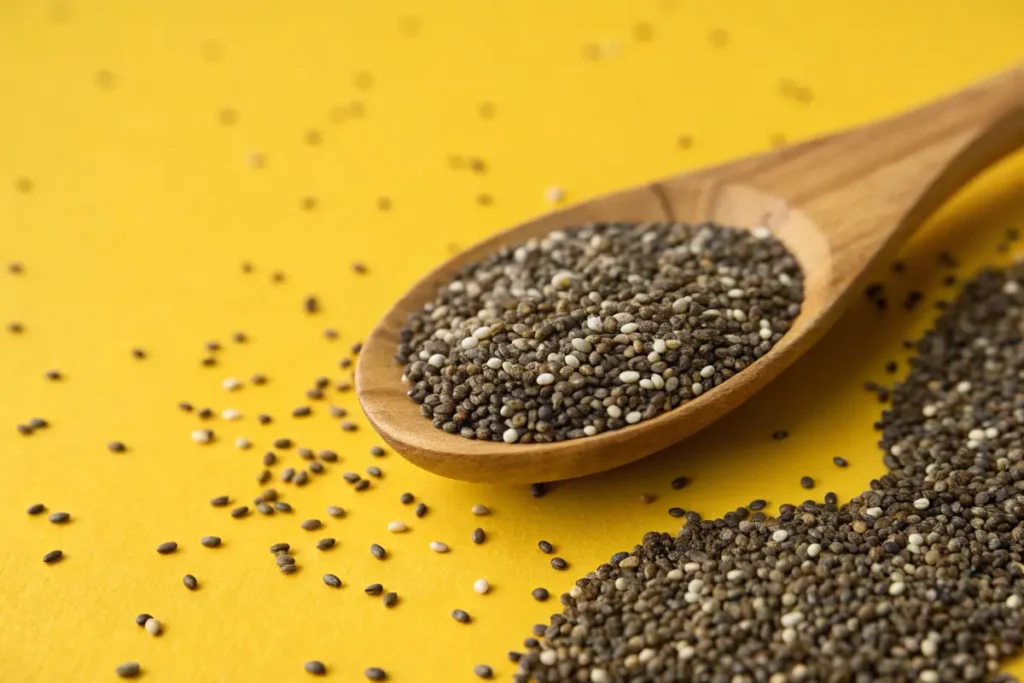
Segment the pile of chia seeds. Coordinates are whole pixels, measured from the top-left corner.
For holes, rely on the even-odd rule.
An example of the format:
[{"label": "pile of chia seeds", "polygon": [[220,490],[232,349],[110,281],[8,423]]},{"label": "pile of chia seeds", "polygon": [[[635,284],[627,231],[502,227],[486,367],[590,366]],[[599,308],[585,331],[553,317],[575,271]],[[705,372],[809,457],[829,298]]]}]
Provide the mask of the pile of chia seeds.
[{"label": "pile of chia seeds", "polygon": [[579,438],[621,428],[669,411],[728,380],[767,352],[782,337],[799,311],[803,296],[803,277],[795,258],[766,229],[740,230],[711,224],[651,223],[610,223],[571,228],[500,251],[463,269],[403,328],[396,359],[404,365],[409,395],[437,428],[469,438],[514,443],[544,443]]},{"label": "pile of chia seeds", "polygon": [[743,507],[717,520],[686,524],[677,537],[651,531],[631,553],[620,553],[575,584],[540,640],[529,640],[515,680],[610,682],[708,681],[725,683],[807,681],[847,682],[1015,680],[998,672],[998,662],[1018,652],[1024,642],[1024,459],[1024,287],[1024,265],[1004,271],[987,270],[975,278],[920,343],[908,379],[895,389],[892,408],[883,412],[881,444],[888,473],[870,483],[870,489],[842,506],[812,502],[782,506],[776,519]]}]

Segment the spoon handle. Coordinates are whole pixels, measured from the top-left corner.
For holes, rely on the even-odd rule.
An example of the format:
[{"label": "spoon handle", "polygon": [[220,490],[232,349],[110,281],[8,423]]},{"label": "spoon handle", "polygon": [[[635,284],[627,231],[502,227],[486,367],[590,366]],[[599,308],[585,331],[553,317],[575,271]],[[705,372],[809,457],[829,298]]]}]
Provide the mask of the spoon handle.
[{"label": "spoon handle", "polygon": [[787,198],[817,224],[828,241],[834,268],[833,291],[840,294],[887,249],[905,238],[946,200],[982,170],[1024,145],[1024,66],[1019,66],[930,104],[872,124],[794,146],[744,169],[740,167],[730,181],[743,183]]}]

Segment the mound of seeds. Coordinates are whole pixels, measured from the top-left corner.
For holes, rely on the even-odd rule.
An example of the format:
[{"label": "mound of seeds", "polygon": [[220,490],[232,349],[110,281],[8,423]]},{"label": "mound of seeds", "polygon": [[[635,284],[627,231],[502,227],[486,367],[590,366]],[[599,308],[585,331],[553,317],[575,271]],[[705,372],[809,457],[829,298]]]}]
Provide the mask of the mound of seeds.
[{"label": "mound of seeds", "polygon": [[748,231],[708,224],[652,223],[640,224],[614,223],[571,228],[503,250],[460,271],[402,330],[396,359],[404,365],[410,396],[437,428],[469,438],[516,443],[550,442],[589,436],[655,417],[723,383],[767,352],[787,331],[803,300],[802,274],[794,257],[764,227]]},{"label": "mound of seeds", "polygon": [[981,681],[994,677],[1000,660],[1018,652],[1024,643],[1024,345],[1024,265],[1005,272],[986,271],[974,279],[921,342],[908,379],[895,389],[893,407],[884,412],[882,445],[888,472],[848,504],[782,505],[777,519],[743,508],[715,520],[686,525],[677,538],[651,531],[631,553],[620,553],[581,580],[564,599],[567,608],[553,617],[542,640],[521,656],[518,681],[770,681]]}]

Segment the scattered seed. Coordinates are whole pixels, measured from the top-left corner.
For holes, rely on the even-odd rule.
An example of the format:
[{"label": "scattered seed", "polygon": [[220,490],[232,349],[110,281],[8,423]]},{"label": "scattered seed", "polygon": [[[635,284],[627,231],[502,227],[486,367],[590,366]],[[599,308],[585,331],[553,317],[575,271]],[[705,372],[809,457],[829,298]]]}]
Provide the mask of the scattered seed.
[{"label": "scattered seed", "polygon": [[326,667],[322,662],[315,660],[309,660],[304,665],[304,671],[313,675],[324,675],[326,672]]},{"label": "scattered seed", "polygon": [[197,413],[198,417],[205,420],[210,418],[214,415],[212,409],[208,408],[201,408]]},{"label": "scattered seed", "polygon": [[125,445],[121,442],[117,441],[112,441],[114,442],[109,442],[107,446],[109,451],[116,453],[122,453],[126,451]]},{"label": "scattered seed", "polygon": [[333,574],[325,574],[322,578],[323,582],[330,587],[336,588],[340,588],[342,584],[341,580],[337,576]]},{"label": "scattered seed", "polygon": [[645,504],[649,504],[653,503],[656,499],[656,497],[650,494],[641,494],[639,498],[641,503]]},{"label": "scattered seed", "polygon": [[402,533],[408,530],[408,526],[404,522],[400,521],[393,521],[388,524],[388,530],[393,533]]},{"label": "scattered seed", "polygon": [[135,622],[138,626],[143,627],[148,620],[152,618],[152,616],[146,613],[141,613],[135,618]]},{"label": "scattered seed", "polygon": [[482,528],[477,528],[472,531],[471,537],[473,544],[483,544],[486,539],[486,534]]},{"label": "scattered seed", "polygon": [[63,552],[58,549],[57,550],[53,550],[47,553],[43,557],[43,562],[47,564],[51,564],[56,562],[60,560],[63,556]]},{"label": "scattered seed", "polygon": [[472,620],[469,614],[463,610],[459,609],[454,609],[451,613],[452,618],[458,622],[463,624],[468,623]]},{"label": "scattered seed", "polygon": [[66,512],[55,512],[50,514],[48,518],[50,522],[56,524],[60,524],[67,523],[70,519],[70,514]]},{"label": "scattered seed", "polygon": [[144,622],[144,629],[151,635],[156,636],[162,634],[162,625],[160,621],[152,617],[151,617]]},{"label": "scattered seed", "polygon": [[839,456],[835,456],[832,460],[837,467],[844,468],[848,466],[848,461],[844,458]]},{"label": "scattered seed", "polygon": [[269,470],[265,469],[260,472],[260,473],[257,477],[257,482],[262,485],[268,482],[272,476]]},{"label": "scattered seed", "polygon": [[551,554],[554,550],[553,545],[545,540],[538,541],[538,546],[542,553]]},{"label": "scattered seed", "polygon": [[318,519],[308,519],[303,521],[300,525],[302,529],[309,531],[316,530],[322,526],[322,522]]},{"label": "scattered seed", "polygon": [[412,493],[406,492],[401,494],[400,498],[400,502],[405,505],[411,504],[415,499]]},{"label": "scattered seed", "polygon": [[310,314],[317,313],[319,310],[319,302],[315,296],[310,295],[305,298],[303,305],[305,311]]},{"label": "scattered seed", "polygon": [[438,541],[431,541],[429,545],[431,550],[437,553],[446,553],[449,551],[449,547],[445,543]]},{"label": "scattered seed", "polygon": [[220,507],[227,506],[230,502],[230,498],[227,496],[218,496],[210,500],[211,505],[215,507]]},{"label": "scattered seed", "polygon": [[286,513],[292,512],[292,507],[289,503],[282,501],[275,501],[272,505],[275,510],[279,512]]},{"label": "scattered seed", "polygon": [[292,447],[293,443],[290,439],[286,438],[279,438],[274,440],[273,446],[278,449],[288,449]]},{"label": "scattered seed", "polygon": [[333,506],[327,506],[326,511],[328,515],[332,517],[339,518],[344,517],[346,514],[345,510],[341,507],[331,505]]},{"label": "scattered seed", "polygon": [[216,536],[206,536],[201,539],[202,545],[208,548],[215,548],[220,546],[222,541],[220,537]]},{"label": "scattered seed", "polygon": [[560,571],[564,570],[568,568],[568,564],[563,558],[557,557],[553,557],[550,563],[552,568]]},{"label": "scattered seed", "polygon": [[493,676],[493,671],[491,667],[487,665],[483,664],[479,664],[474,666],[474,672],[479,678],[484,679],[491,679]]},{"label": "scattered seed", "polygon": [[366,471],[368,475],[378,478],[382,477],[382,472],[380,468],[375,466],[369,466]]},{"label": "scattered seed", "polygon": [[389,592],[383,595],[382,601],[383,605],[388,608],[392,607],[397,604],[398,600],[398,595],[394,592]]},{"label": "scattered seed", "polygon": [[288,575],[292,574],[298,571],[298,567],[293,564],[289,564],[280,567],[279,569],[281,573]]},{"label": "scattered seed", "polygon": [[299,470],[295,475],[293,482],[296,486],[304,486],[308,481],[309,476],[307,470]]},{"label": "scattered seed", "polygon": [[302,417],[308,416],[312,414],[312,409],[308,406],[300,406],[295,408],[292,412],[292,416],[297,418]]},{"label": "scattered seed", "polygon": [[788,430],[778,430],[772,433],[772,439],[777,440],[782,440],[788,438],[789,434]]},{"label": "scattered seed", "polygon": [[341,422],[341,430],[348,432],[352,432],[357,431],[358,427],[355,423],[349,421]]},{"label": "scattered seed", "polygon": [[191,439],[195,442],[201,444],[206,444],[212,441],[214,434],[212,430],[206,429],[197,429],[191,432]]},{"label": "scattered seed", "polygon": [[381,457],[385,455],[386,451],[382,447],[378,446],[374,446],[370,448],[370,454],[375,457]]},{"label": "scattered seed", "polygon": [[387,679],[387,673],[383,669],[376,667],[371,667],[364,670],[364,674],[367,679],[374,681],[382,681]]},{"label": "scattered seed", "polygon": [[132,356],[137,359],[145,359],[147,355],[143,349],[139,348],[133,348],[131,351]]},{"label": "scattered seed", "polygon": [[134,678],[140,675],[141,668],[138,662],[126,662],[121,664],[115,669],[116,675],[122,678]]},{"label": "scattered seed", "polygon": [[334,463],[338,461],[338,456],[336,452],[329,450],[323,450],[319,452],[319,458],[324,462]]},{"label": "scattered seed", "polygon": [[383,588],[382,584],[377,583],[375,584],[369,584],[364,588],[364,592],[370,595],[379,595],[383,592]]},{"label": "scattered seed", "polygon": [[187,589],[191,590],[195,590],[197,588],[198,584],[196,577],[190,574],[186,574],[183,578],[183,583]]},{"label": "scattered seed", "polygon": [[315,474],[322,474],[325,469],[322,463],[317,461],[309,463],[309,471]]},{"label": "scattered seed", "polygon": [[363,479],[355,483],[354,487],[353,487],[355,491],[364,491],[370,487],[370,481]]},{"label": "scattered seed", "polygon": [[677,507],[673,507],[668,510],[670,516],[678,518],[685,516],[686,512],[683,508]]},{"label": "scattered seed", "polygon": [[27,508],[27,514],[32,515],[38,515],[44,512],[46,509],[45,505],[41,503],[36,503]]},{"label": "scattered seed", "polygon": [[157,547],[157,552],[160,554],[170,554],[175,552],[178,547],[178,543],[171,541],[170,541],[159,544]]},{"label": "scattered seed", "polygon": [[800,484],[802,488],[806,489],[810,489],[814,488],[815,484],[814,479],[809,476],[803,476],[800,480]]},{"label": "scattered seed", "polygon": [[287,543],[282,542],[280,543],[276,543],[270,546],[270,552],[275,555],[279,553],[287,553],[291,546]]},{"label": "scattered seed", "polygon": [[385,559],[387,555],[387,551],[381,546],[377,544],[371,544],[370,549],[371,554],[377,559],[381,560]]},{"label": "scattered seed", "polygon": [[322,551],[327,550],[334,547],[336,543],[336,539],[328,537],[319,540],[316,544],[316,548]]},{"label": "scattered seed", "polygon": [[45,378],[51,381],[59,381],[63,379],[63,377],[59,370],[48,370],[45,374]]},{"label": "scattered seed", "polygon": [[296,473],[295,468],[289,467],[281,472],[280,478],[283,482],[288,483],[294,479]]},{"label": "scattered seed", "polygon": [[294,557],[285,553],[280,553],[275,556],[275,562],[278,567],[283,567],[287,565],[294,565],[296,562]]},{"label": "scattered seed", "polygon": [[531,484],[530,491],[532,496],[537,498],[542,497],[547,493],[547,485],[544,483],[535,483]]},{"label": "scattered seed", "polygon": [[337,418],[341,418],[347,416],[347,410],[341,407],[332,405],[329,407],[329,411],[332,417]]},{"label": "scattered seed", "polygon": [[240,506],[233,509],[230,514],[233,518],[242,518],[246,516],[249,512],[249,508],[246,506]]},{"label": "scattered seed", "polygon": [[471,509],[472,515],[481,516],[487,515],[491,512],[487,506],[480,504],[474,504]]},{"label": "scattered seed", "polygon": [[759,511],[765,509],[768,503],[763,499],[756,499],[748,505],[750,510],[755,511]]},{"label": "scattered seed", "polygon": [[242,415],[241,411],[237,409],[233,408],[227,408],[222,411],[221,416],[224,420],[235,421],[241,419]]},{"label": "scattered seed", "polygon": [[480,578],[475,581],[473,585],[474,591],[481,595],[485,594],[489,592],[490,588],[489,582],[485,578]]},{"label": "scattered seed", "polygon": [[532,596],[536,601],[543,602],[549,599],[549,591],[545,588],[539,587],[534,589],[531,593]]},{"label": "scattered seed", "polygon": [[417,518],[421,518],[425,516],[428,512],[428,508],[425,504],[421,502],[415,506],[414,513]]}]

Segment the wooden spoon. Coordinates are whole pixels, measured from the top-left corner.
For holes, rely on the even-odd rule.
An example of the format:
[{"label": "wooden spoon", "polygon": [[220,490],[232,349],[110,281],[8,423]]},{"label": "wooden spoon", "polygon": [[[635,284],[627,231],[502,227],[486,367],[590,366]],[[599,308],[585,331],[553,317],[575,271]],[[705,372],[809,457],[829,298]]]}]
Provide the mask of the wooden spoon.
[{"label": "wooden spoon", "polygon": [[[1024,67],[1019,67],[927,106],[882,121],[727,164],[691,172],[590,200],[540,217],[500,233],[454,257],[423,278],[390,309],[366,341],[356,370],[358,397],[368,417],[387,443],[412,463],[446,477],[481,482],[510,483],[544,482],[596,473],[640,459],[698,431],[750,398],[820,338],[852,298],[861,295],[859,279],[871,266],[897,246],[928,216],[978,172],[1024,144]],[[520,243],[558,229],[590,222],[621,221],[708,221],[734,227],[768,226],[797,258],[805,274],[805,299],[792,327],[766,355],[719,386],[669,412],[631,426],[589,437],[550,444],[516,444],[471,440],[436,429],[406,394],[408,387],[401,382],[402,368],[394,359],[400,331],[410,313],[421,308],[457,270],[507,245]]]}]

